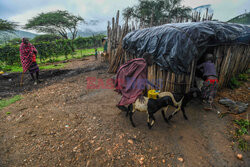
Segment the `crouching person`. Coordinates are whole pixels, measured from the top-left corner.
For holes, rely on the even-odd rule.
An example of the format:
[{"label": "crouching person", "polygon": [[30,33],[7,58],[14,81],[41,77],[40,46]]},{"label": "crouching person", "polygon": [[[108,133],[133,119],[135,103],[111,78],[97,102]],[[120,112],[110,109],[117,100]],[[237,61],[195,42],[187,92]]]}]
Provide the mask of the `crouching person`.
[{"label": "crouching person", "polygon": [[115,90],[122,95],[122,97],[117,107],[123,111],[128,111],[128,109],[126,106],[133,103],[139,98],[141,102],[145,101],[143,97],[143,92],[145,89],[147,84],[149,84],[154,87],[156,87],[154,85],[147,81],[147,67],[152,65],[153,63],[153,57],[152,55],[148,53],[144,53],[143,58],[139,58],[133,59],[129,61],[120,67],[117,73],[115,83]]},{"label": "crouching person", "polygon": [[213,100],[215,97],[218,87],[218,80],[215,65],[212,61],[213,59],[213,55],[211,54],[207,54],[205,60],[205,62],[199,65],[198,68],[203,72],[203,76],[204,80],[205,80],[201,89],[201,93],[202,97],[206,104],[205,108],[203,109],[207,110],[211,110],[212,108]]}]

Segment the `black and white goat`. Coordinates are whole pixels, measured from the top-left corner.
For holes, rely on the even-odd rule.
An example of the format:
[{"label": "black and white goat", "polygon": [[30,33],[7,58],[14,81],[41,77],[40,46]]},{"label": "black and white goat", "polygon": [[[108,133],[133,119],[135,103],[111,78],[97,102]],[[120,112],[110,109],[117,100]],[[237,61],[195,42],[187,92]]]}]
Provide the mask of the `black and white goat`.
[{"label": "black and white goat", "polygon": [[[171,98],[172,102],[172,103],[168,106],[163,108],[162,111],[163,118],[168,121],[172,119],[172,117],[176,114],[181,110],[183,114],[183,116],[187,121],[188,119],[185,112],[185,108],[188,103],[196,96],[198,96],[200,95],[200,91],[197,89],[191,89],[188,93],[182,94],[173,93],[169,92],[163,92],[159,93],[158,97],[161,98],[161,97],[165,97],[167,96]],[[168,120],[165,116],[169,106],[170,106],[172,106],[176,108],[174,112],[168,117]],[[195,94],[197,95],[194,95]]]},{"label": "black and white goat", "polygon": [[[129,105],[127,115],[129,114],[130,118],[131,124],[135,127],[132,117],[135,111],[146,112],[148,117],[147,121],[149,129],[151,129],[155,121],[154,113],[155,113],[160,110],[161,110],[164,120],[168,123],[169,120],[177,113],[181,110],[185,119],[188,120],[188,119],[185,112],[185,107],[187,103],[191,101],[194,96],[193,95],[196,90],[194,91],[190,91],[190,92],[183,95],[184,94],[177,94],[169,92],[163,92],[158,95],[158,99],[150,99],[147,97],[143,97],[144,101],[142,102],[138,99],[133,103]],[[174,112],[167,118],[165,116],[169,106],[172,106],[176,108]],[[152,119],[151,123],[150,119]]]},{"label": "black and white goat", "polygon": [[[132,117],[135,111],[138,111],[147,113],[147,121],[149,129],[151,129],[155,121],[154,113],[156,113],[156,112],[164,107],[166,107],[169,105],[175,105],[173,104],[172,104],[172,100],[169,96],[163,97],[157,99],[153,99],[146,97],[143,96],[144,99],[142,103],[138,98],[134,103],[133,103],[129,105],[127,116],[129,113],[130,120],[133,127],[135,127],[135,125],[133,121]],[[166,122],[169,122],[167,121],[169,120],[165,119]],[[151,118],[153,120],[150,122]]]}]

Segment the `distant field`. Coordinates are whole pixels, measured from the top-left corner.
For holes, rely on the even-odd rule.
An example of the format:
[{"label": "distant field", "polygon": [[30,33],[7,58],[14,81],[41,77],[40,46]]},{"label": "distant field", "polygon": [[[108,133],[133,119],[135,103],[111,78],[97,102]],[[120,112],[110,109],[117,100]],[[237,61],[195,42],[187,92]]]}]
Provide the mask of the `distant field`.
[{"label": "distant field", "polygon": [[[54,60],[53,60],[52,64],[48,65],[44,65],[47,63],[51,62],[51,60],[49,59],[44,60],[46,61],[40,62],[39,58],[37,58],[37,62],[41,70],[46,69],[59,69],[64,67],[66,63],[62,63],[55,65],[53,65],[53,61],[54,62],[66,61],[65,56],[63,55],[58,57]],[[73,59],[78,59],[83,57],[90,56],[95,54],[95,50],[93,47],[92,49],[88,49],[76,50],[77,51],[73,54],[75,55],[68,55],[68,60]],[[2,71],[9,72],[22,72],[23,70],[21,65],[1,65],[3,69],[2,70]],[[98,51],[103,51],[103,48],[101,47],[96,49],[98,49]]]}]

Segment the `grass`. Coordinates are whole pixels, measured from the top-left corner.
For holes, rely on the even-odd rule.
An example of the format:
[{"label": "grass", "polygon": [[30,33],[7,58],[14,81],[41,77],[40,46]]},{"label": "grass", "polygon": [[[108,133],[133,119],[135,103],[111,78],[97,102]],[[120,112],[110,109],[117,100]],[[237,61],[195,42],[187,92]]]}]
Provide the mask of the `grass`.
[{"label": "grass", "polygon": [[39,69],[44,70],[45,69],[49,70],[50,69],[58,69],[65,68],[63,67],[67,64],[66,63],[63,63],[55,65],[50,65],[40,66]]},{"label": "grass", "polygon": [[[9,106],[11,104],[16,102],[17,101],[21,100],[23,98],[19,95],[17,95],[9,99],[6,99],[0,100],[0,110],[7,106]],[[10,114],[8,111],[6,114]]]},{"label": "grass", "polygon": [[250,122],[249,120],[241,119],[240,120],[236,120],[234,121],[235,123],[238,127],[236,130],[236,136],[238,141],[238,145],[239,149],[241,149],[243,151],[248,151],[250,148],[248,144],[242,137],[243,135],[247,135],[248,133],[249,128],[250,130]]},{"label": "grass", "polygon": [[238,88],[240,87],[242,83],[248,81],[249,77],[249,72],[248,74],[249,68],[247,72],[248,73],[244,73],[240,74],[235,77],[235,76],[231,78],[229,84],[229,88],[233,89]]},{"label": "grass", "polygon": [[[58,56],[58,57],[53,60],[53,62],[59,62],[59,61],[63,61],[73,59],[78,59],[88,56],[94,55],[95,53],[95,49],[93,48],[91,49],[82,49],[76,50],[74,54],[72,55],[68,55],[68,57],[67,55],[68,59],[65,58],[65,55]],[[37,59],[38,64],[43,63],[45,63],[52,62],[50,59],[48,59],[44,61],[40,62],[40,61],[41,60]],[[103,51],[103,48],[101,47],[96,49],[99,51]]]},{"label": "grass", "polygon": [[[48,69],[46,70],[53,69],[57,69],[64,68],[64,66],[68,63],[60,63],[62,64],[52,65],[54,64],[48,65],[39,64],[39,69],[41,70]],[[12,72],[23,72],[23,70],[21,66],[19,65],[15,65],[9,66],[11,65],[7,65],[3,68],[8,69],[5,71]]]},{"label": "grass", "polygon": [[[68,55],[68,59],[66,59],[64,55],[58,57],[52,61],[50,59],[46,59],[46,60],[41,62],[39,59],[40,58],[37,58],[37,62],[41,70],[48,69],[46,70],[54,69],[58,69],[63,68],[66,64],[67,63],[63,63],[55,65],[51,64],[52,65],[44,65],[45,63],[49,63],[49,62],[53,63],[54,62],[58,62],[73,59],[79,59],[88,56],[94,55],[95,53],[95,49],[93,48],[91,49],[85,49],[75,50],[77,51],[73,54],[75,55]],[[3,69],[2,69],[3,71],[14,72],[22,72],[23,70],[20,64],[16,64],[14,65],[1,65]],[[101,47],[96,49],[99,51],[103,51],[103,48]]]}]

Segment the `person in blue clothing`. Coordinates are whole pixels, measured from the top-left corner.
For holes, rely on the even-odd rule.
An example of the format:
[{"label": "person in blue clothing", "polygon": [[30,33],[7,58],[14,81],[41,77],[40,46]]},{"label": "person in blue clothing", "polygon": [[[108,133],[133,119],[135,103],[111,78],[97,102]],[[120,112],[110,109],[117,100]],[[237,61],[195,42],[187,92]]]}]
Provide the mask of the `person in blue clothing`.
[{"label": "person in blue clothing", "polygon": [[209,107],[205,108],[206,109],[211,110],[212,108],[213,98],[214,100],[217,91],[218,85],[218,79],[215,65],[213,62],[213,55],[211,54],[206,54],[205,61],[205,62],[199,65],[198,64],[198,69],[200,69],[203,75],[203,79],[204,79],[203,85],[201,89],[201,94],[203,99],[207,104],[208,102]]}]

